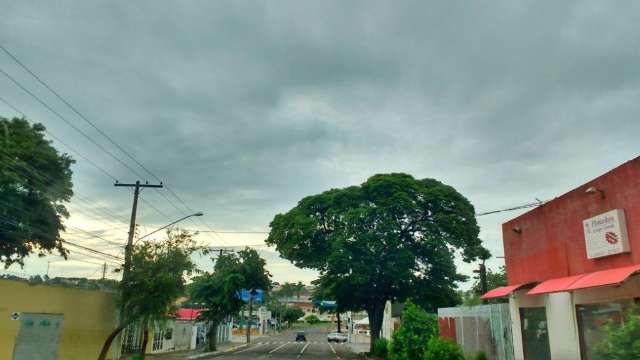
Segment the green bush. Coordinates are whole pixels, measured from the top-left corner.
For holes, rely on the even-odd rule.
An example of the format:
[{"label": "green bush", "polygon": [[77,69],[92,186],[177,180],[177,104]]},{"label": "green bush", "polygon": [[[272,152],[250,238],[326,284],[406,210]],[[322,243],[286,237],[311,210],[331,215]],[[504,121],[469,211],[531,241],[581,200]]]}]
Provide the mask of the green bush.
[{"label": "green bush", "polygon": [[312,325],[320,322],[320,319],[315,315],[311,314],[307,316],[304,319],[307,323]]},{"label": "green bush", "polygon": [[437,317],[434,315],[426,313],[423,309],[409,301],[407,301],[401,317],[400,327],[393,335],[391,343],[388,348],[390,353],[388,355],[390,360],[411,360],[422,359],[428,343],[432,338],[437,337],[439,331]]},{"label": "green bush", "polygon": [[378,339],[374,342],[372,355],[376,357],[386,359],[388,354],[388,348],[389,344],[388,340],[384,338],[379,338],[381,339]]},{"label": "green bush", "polygon": [[635,307],[627,311],[624,324],[620,324],[610,321],[606,326],[607,335],[595,348],[596,353],[604,359],[617,360],[640,359],[640,307]]},{"label": "green bush", "polygon": [[463,352],[459,345],[454,342],[450,340],[435,337],[428,341],[426,352],[425,350],[423,360],[466,360]]},{"label": "green bush", "polygon": [[483,352],[479,352],[475,354],[474,359],[475,360],[488,360],[488,359],[487,355]]}]

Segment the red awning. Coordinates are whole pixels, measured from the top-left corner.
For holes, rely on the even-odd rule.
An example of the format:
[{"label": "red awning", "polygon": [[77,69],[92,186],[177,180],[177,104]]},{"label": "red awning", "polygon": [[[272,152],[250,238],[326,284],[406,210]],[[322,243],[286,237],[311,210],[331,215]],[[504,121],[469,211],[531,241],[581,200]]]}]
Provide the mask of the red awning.
[{"label": "red awning", "polygon": [[567,289],[568,291],[586,288],[620,284],[632,275],[640,271],[640,264],[608,270],[599,271],[586,274],[572,284]]},{"label": "red awning", "polygon": [[502,297],[507,296],[513,292],[521,288],[531,284],[532,283],[522,283],[522,284],[507,286],[499,287],[491,290],[481,296],[481,299],[488,299]]},{"label": "red awning", "polygon": [[183,308],[179,309],[176,315],[176,319],[179,320],[195,320],[198,316],[203,310],[195,309],[190,309]]},{"label": "red awning", "polygon": [[640,264],[630,266],[606,270],[560,278],[546,280],[527,293],[527,295],[536,295],[548,293],[567,291],[603,286],[619,285],[632,275],[640,271]]},{"label": "red awning", "polygon": [[577,280],[585,275],[581,274],[581,275],[572,276],[560,278],[552,279],[544,281],[529,291],[526,295],[536,295],[548,293],[567,291],[566,289]]}]

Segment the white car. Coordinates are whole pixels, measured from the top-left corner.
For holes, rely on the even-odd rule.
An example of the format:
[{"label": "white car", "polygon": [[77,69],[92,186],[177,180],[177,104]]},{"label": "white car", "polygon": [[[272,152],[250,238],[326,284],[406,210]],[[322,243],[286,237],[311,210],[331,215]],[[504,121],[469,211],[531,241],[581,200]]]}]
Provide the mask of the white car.
[{"label": "white car", "polygon": [[339,342],[346,343],[348,340],[348,338],[346,334],[334,332],[333,333],[329,333],[327,337],[328,342],[334,342],[341,343]]}]

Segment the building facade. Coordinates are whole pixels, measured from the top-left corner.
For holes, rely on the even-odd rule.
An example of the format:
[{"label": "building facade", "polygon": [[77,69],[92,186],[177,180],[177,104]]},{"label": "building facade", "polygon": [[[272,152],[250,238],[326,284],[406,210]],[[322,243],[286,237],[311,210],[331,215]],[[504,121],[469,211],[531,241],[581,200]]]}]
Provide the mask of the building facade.
[{"label": "building facade", "polygon": [[[50,359],[83,360],[97,358],[104,342],[117,325],[117,311],[114,293],[100,290],[90,290],[42,284],[31,284],[25,281],[0,279],[0,359],[28,360],[37,359]],[[108,355],[108,359],[117,359],[117,346],[115,343]]]},{"label": "building facade", "polygon": [[640,158],[636,158],[504,224],[502,229],[508,281],[508,286],[495,289],[484,295],[484,299],[508,296],[512,323],[515,359],[541,360],[550,359],[571,359],[594,360],[600,359],[594,348],[605,336],[605,325],[608,321],[623,322],[623,314],[640,296],[640,279],[634,275],[640,271]]}]

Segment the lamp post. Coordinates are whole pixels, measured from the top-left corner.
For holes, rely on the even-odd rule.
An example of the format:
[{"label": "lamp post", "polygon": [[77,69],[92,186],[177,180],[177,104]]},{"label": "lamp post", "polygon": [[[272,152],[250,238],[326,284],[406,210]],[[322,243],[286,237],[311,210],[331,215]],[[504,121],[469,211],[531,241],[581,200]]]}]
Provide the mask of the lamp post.
[{"label": "lamp post", "polygon": [[170,223],[151,232],[137,239],[136,242],[137,242],[151,235],[169,227],[188,218],[192,217],[196,217],[203,216],[203,212],[196,212],[196,213],[188,215]]}]

